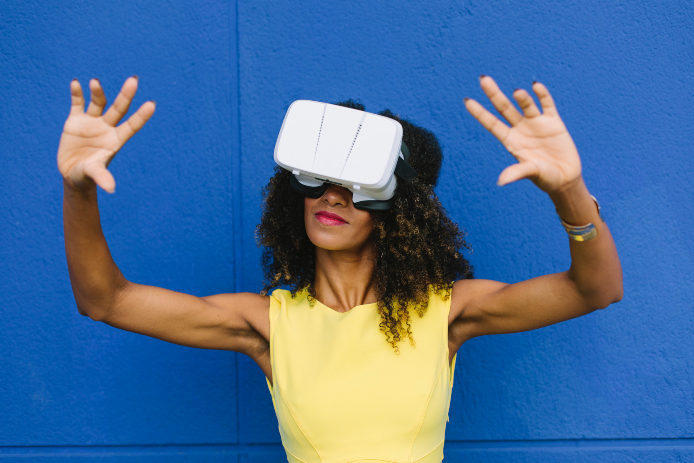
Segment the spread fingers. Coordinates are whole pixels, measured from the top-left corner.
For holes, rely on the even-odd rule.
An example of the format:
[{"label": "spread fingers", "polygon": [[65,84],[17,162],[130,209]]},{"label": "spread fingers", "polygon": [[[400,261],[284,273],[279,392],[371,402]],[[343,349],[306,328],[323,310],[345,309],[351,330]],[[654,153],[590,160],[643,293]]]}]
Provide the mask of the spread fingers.
[{"label": "spread fingers", "polygon": [[91,100],[89,105],[87,109],[87,114],[91,116],[97,117],[101,116],[106,105],[107,101],[102,88],[98,79],[94,78],[89,81],[89,86],[91,93]]},{"label": "spread fingers", "polygon": [[513,94],[514,99],[517,101],[522,110],[525,117],[530,118],[536,117],[541,115],[541,114],[534,101],[530,95],[526,90],[522,89],[516,89]]},{"label": "spread fingers", "polygon": [[547,88],[542,83],[538,82],[534,82],[532,88],[539,100],[543,113],[556,113],[556,107],[553,99]]},{"label": "spread fingers", "polygon": [[468,98],[464,100],[466,108],[472,116],[476,119],[489,131],[498,139],[503,143],[508,135],[510,129],[502,122],[490,112],[484,108],[481,104],[474,100]]},{"label": "spread fingers", "polygon": [[138,84],[138,80],[136,76],[127,78],[113,104],[104,115],[104,121],[111,126],[116,126],[128,111],[132,100],[136,92]]},{"label": "spread fingers", "polygon": [[152,101],[148,101],[141,106],[138,110],[123,123],[116,128],[119,139],[124,143],[143,127],[146,122],[150,119],[154,112],[156,107],[155,103]]},{"label": "spread fingers", "polygon": [[70,84],[71,98],[71,106],[70,115],[81,115],[84,111],[84,103],[85,103],[81,87],[77,79],[73,79]]},{"label": "spread fingers", "polygon": [[499,88],[495,81],[490,76],[480,76],[480,85],[486,95],[490,100],[498,112],[513,126],[520,122],[522,120],[522,116],[516,108],[506,96]]}]

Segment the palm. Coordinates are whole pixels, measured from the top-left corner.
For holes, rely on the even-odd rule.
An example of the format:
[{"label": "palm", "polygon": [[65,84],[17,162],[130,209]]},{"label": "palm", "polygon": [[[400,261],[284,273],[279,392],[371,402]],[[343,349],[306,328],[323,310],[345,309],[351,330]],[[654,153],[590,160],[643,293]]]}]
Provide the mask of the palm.
[{"label": "palm", "polygon": [[100,85],[96,79],[90,81],[91,95],[91,102],[88,109],[84,113],[84,100],[79,82],[73,81],[71,85],[72,100],[72,110],[65,124],[58,151],[58,167],[65,180],[71,185],[78,188],[86,188],[93,181],[107,191],[113,192],[116,182],[106,168],[112,159],[125,142],[141,128],[154,112],[154,102],[145,103],[123,124],[117,125],[127,111],[137,88],[137,79],[132,78],[127,80],[111,108],[102,115],[106,100]]},{"label": "palm", "polygon": [[500,174],[498,184],[503,185],[525,178],[531,179],[538,187],[547,192],[557,191],[579,178],[581,174],[580,158],[571,137],[557,112],[550,94],[542,84],[536,83],[532,86],[540,101],[544,113],[541,113],[528,93],[523,90],[517,90],[514,95],[522,110],[522,115],[502,92],[490,77],[484,76],[480,82],[482,87],[494,106],[510,125],[509,127],[475,101],[470,99],[466,100],[466,108],[479,122],[501,141],[518,162],[508,167]]},{"label": "palm", "polygon": [[97,165],[107,167],[112,158],[122,145],[116,134],[115,129],[101,120],[84,114],[79,116],[70,116],[66,122],[61,138],[58,156],[58,164],[61,172],[74,186],[84,186],[85,179],[83,174],[88,165]]}]

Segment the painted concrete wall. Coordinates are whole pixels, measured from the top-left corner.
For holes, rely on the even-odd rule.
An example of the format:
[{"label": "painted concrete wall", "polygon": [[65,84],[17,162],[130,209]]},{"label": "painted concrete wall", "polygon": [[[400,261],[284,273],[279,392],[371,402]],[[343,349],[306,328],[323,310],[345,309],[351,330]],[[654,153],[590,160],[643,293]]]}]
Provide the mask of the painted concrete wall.
[{"label": "painted concrete wall", "polygon": [[92,322],[76,312],[64,258],[61,217],[62,184],[54,162],[59,135],[69,108],[69,80],[99,77],[111,101],[125,78],[136,73],[142,85],[134,103],[156,100],[156,116],[121,150],[111,168],[118,183],[116,195],[100,195],[103,225],[115,259],[128,279],[199,295],[259,289],[261,275],[253,231],[259,217],[260,191],[272,172],[272,147],[288,103],[299,98],[329,101],[359,97],[372,112],[387,107],[435,132],[446,150],[439,195],[455,220],[468,230],[478,277],[513,282],[568,268],[568,242],[547,197],[526,181],[498,189],[494,180],[513,158],[463,110],[462,97],[482,98],[476,76],[491,74],[507,92],[539,79],[549,87],[582,155],[586,184],[601,201],[625,269],[625,297],[620,303],[591,315],[533,332],[473,339],[459,352],[445,461],[486,462],[655,462],[694,461],[694,247],[693,131],[694,7],[689,1],[643,2],[554,1],[530,2],[453,0],[386,2],[201,1],[31,2],[0,0],[0,287],[0,459],[100,461],[280,461],[283,453],[269,396],[260,370],[244,356],[175,346]]}]

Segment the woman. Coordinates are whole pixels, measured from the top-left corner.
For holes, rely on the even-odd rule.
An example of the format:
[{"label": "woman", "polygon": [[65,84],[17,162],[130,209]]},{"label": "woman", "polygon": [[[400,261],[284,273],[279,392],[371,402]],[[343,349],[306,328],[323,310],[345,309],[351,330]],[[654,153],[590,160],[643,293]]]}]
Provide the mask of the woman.
[{"label": "woman", "polygon": [[64,179],[64,220],[67,261],[79,313],[113,326],[186,346],[237,351],[250,356],[266,374],[280,425],[280,431],[289,462],[376,461],[440,462],[456,352],[465,341],[477,336],[531,330],[581,316],[622,299],[622,271],[612,237],[582,179],[579,155],[544,85],[536,82],[532,87],[542,106],[542,113],[526,90],[516,90],[513,95],[523,112],[519,112],[489,76],[481,76],[480,86],[509,125],[503,123],[474,100],[465,99],[466,109],[520,161],[503,170],[497,182],[501,186],[527,177],[550,196],[570,236],[571,267],[566,271],[513,284],[471,279],[472,272],[460,251],[466,244],[460,231],[446,216],[433,192],[441,160],[437,142],[431,134],[402,120],[405,141],[412,152],[412,165],[419,178],[399,183],[393,211],[371,213],[353,207],[350,190],[331,184],[320,198],[301,197],[288,187],[288,173],[279,169],[266,190],[265,211],[257,235],[265,247],[266,289],[289,284],[294,291],[276,290],[271,295],[243,293],[197,297],[126,281],[113,261],[100,226],[95,185],[113,193],[116,183],[106,167],[122,145],[144,125],[156,110],[153,102],[144,103],[128,120],[119,125],[137,89],[137,77],[127,79],[113,105],[103,114],[107,102],[98,80],[90,80],[91,101],[85,113],[81,87],[76,80],[71,83],[72,109],[64,128],[58,153],[58,165]]}]

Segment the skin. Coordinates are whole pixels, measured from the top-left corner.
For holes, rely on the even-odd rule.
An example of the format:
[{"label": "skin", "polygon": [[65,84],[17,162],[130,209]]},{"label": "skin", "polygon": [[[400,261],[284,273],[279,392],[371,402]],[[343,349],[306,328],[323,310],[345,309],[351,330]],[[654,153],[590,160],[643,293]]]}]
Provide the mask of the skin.
[{"label": "skin", "polygon": [[[373,243],[371,237],[373,228],[370,213],[353,207],[351,190],[332,184],[322,197],[317,199],[305,198],[304,205],[304,220],[307,233],[312,243],[316,245],[316,275],[315,280],[316,294],[321,302],[339,312],[345,312],[356,306],[377,301],[372,285],[373,261],[371,257]],[[322,211],[336,213],[345,219],[346,224],[338,226],[322,224],[315,215]]]},{"label": "skin", "polygon": [[[79,313],[115,327],[186,346],[242,352],[252,358],[272,382],[269,348],[269,297],[251,293],[223,294],[199,297],[127,281],[113,261],[101,228],[95,186],[114,193],[116,181],[106,167],[126,141],[144,126],[155,111],[155,102],[147,102],[121,124],[137,89],[137,77],[127,79],[113,105],[104,113],[107,102],[98,80],[90,80],[91,101],[86,111],[82,90],[78,81],[71,82],[72,106],[58,149],[58,166],[64,182],[64,223],[67,264]],[[482,76],[479,84],[507,125],[472,99],[465,99],[465,108],[508,149],[517,161],[499,174],[499,186],[527,178],[549,195],[563,221],[576,225],[594,223],[599,235],[588,242],[568,241],[572,262],[569,270],[512,284],[478,279],[456,281],[453,286],[449,324],[449,347],[451,359],[464,342],[478,336],[525,331],[547,326],[601,309],[623,298],[622,271],[615,245],[607,225],[601,221],[583,180],[578,152],[545,86],[535,82],[532,87],[541,104],[541,111],[526,90],[516,90],[513,95],[521,110],[516,108],[490,77]],[[354,208],[350,190],[333,184],[320,199],[305,198],[304,220],[308,236],[316,246],[316,296],[321,303],[339,312],[377,301],[371,279],[373,269],[370,213]],[[338,225],[327,224],[318,217],[325,211],[338,214],[346,223]]]}]

